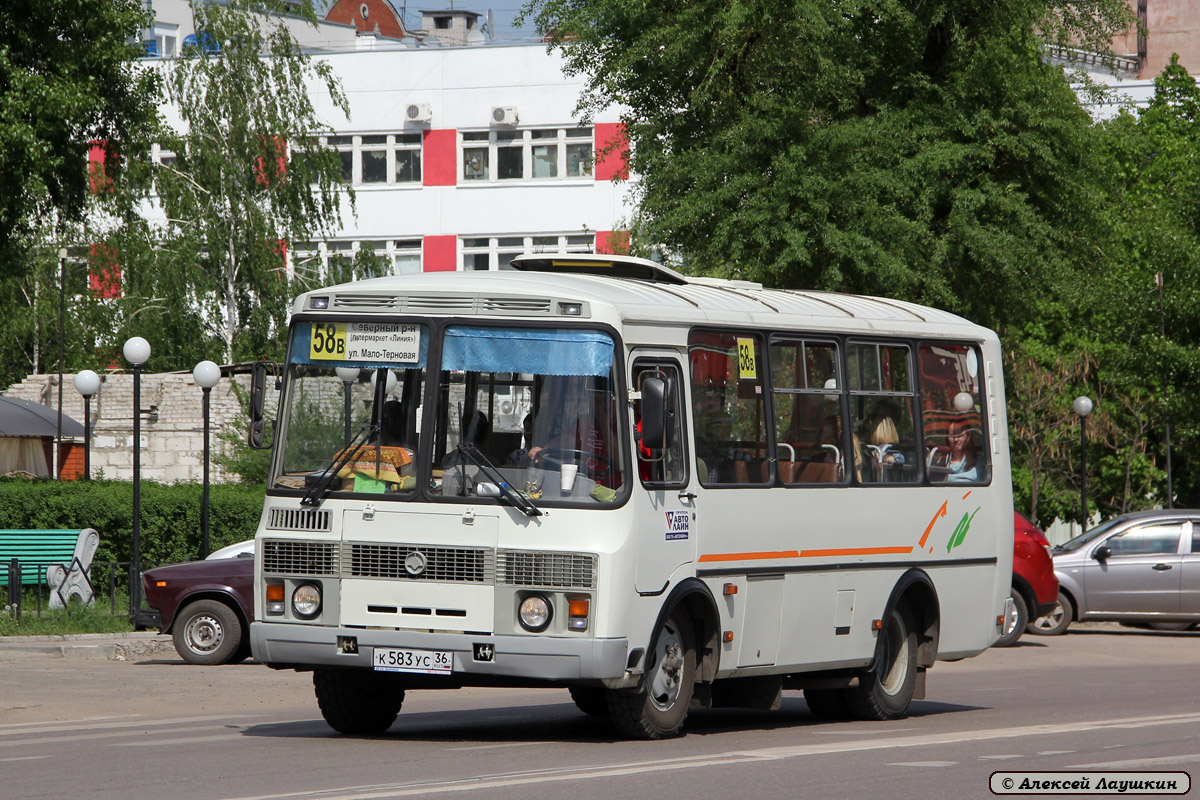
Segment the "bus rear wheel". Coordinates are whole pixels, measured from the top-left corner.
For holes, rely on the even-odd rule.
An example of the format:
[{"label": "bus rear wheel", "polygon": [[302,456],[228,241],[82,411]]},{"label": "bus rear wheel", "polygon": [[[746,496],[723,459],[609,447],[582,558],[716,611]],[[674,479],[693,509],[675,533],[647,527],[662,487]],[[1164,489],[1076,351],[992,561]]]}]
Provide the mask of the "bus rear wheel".
[{"label": "bus rear wheel", "polygon": [[695,647],[689,618],[678,609],[660,625],[648,658],[641,688],[635,691],[607,691],[608,712],[618,732],[631,738],[651,740],[674,737],[679,734],[686,718],[693,693],[695,676]]},{"label": "bus rear wheel", "polygon": [[404,700],[405,692],[398,684],[393,676],[362,669],[318,669],[313,672],[314,690],[323,718],[335,730],[344,734],[375,734],[385,732],[395,720]]},{"label": "bus rear wheel", "polygon": [[878,637],[874,662],[870,668],[860,673],[858,685],[846,690],[846,700],[853,715],[859,719],[879,721],[906,718],[915,689],[917,673],[917,635],[911,612],[906,605],[901,603],[894,607]]}]

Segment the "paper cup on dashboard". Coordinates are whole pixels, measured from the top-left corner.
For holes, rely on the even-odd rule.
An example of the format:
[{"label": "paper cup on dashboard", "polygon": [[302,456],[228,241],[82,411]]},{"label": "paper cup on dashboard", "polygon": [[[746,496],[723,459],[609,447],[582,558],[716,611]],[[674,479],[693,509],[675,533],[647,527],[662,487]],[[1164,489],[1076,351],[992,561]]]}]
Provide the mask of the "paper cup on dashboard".
[{"label": "paper cup on dashboard", "polygon": [[560,488],[563,493],[567,493],[572,492],[578,470],[578,465],[574,464],[564,464],[561,465],[560,482]]}]

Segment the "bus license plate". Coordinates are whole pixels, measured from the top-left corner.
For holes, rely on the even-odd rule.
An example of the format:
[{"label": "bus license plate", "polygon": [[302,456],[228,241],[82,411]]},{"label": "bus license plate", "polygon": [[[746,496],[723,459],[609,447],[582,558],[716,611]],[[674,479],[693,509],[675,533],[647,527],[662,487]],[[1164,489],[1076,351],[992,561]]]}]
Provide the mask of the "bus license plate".
[{"label": "bus license plate", "polygon": [[432,674],[452,674],[452,653],[448,651],[433,651],[381,648],[375,648],[373,652],[373,664],[374,670]]}]

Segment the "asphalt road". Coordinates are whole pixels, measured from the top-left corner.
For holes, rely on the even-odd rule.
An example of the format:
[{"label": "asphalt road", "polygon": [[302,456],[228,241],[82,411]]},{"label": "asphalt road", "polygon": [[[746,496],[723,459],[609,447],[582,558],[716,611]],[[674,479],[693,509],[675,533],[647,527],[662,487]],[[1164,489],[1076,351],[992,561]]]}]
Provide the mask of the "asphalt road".
[{"label": "asphalt road", "polygon": [[1199,633],[1149,633],[1100,624],[1056,638],[1024,637],[1019,646],[953,664],[940,663],[929,673],[928,700],[915,702],[911,718],[891,723],[819,723],[809,712],[800,693],[787,693],[778,712],[694,711],[680,739],[651,743],[619,741],[604,722],[578,713],[564,690],[469,690],[410,693],[398,720],[384,736],[359,738],[336,735],[320,719],[308,675],[272,671],[255,663],[209,668],[187,665],[168,651],[122,661],[76,660],[49,652],[24,652],[0,646],[0,798],[7,800],[84,797],[96,800],[147,798],[179,800],[374,800],[425,795],[478,798],[568,797],[577,800],[659,795],[692,798],[989,798],[988,779],[994,771],[1119,770],[1190,771],[1200,760]]}]

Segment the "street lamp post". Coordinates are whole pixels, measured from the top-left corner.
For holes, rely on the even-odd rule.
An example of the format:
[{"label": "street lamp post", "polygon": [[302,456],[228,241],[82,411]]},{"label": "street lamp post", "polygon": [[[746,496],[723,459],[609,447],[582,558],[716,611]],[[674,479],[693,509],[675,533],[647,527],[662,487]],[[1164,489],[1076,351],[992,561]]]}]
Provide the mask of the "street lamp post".
[{"label": "street lamp post", "polygon": [[91,370],[83,370],[76,374],[74,381],[75,388],[84,399],[85,409],[85,459],[84,480],[90,480],[90,444],[91,436],[90,413],[90,400],[99,390],[101,381],[97,373]]},{"label": "street lamp post", "polygon": [[1081,503],[1082,519],[1081,524],[1082,532],[1086,534],[1088,513],[1087,498],[1086,435],[1086,419],[1093,409],[1093,402],[1088,396],[1079,396],[1072,402],[1072,410],[1079,416],[1080,424],[1081,472]]},{"label": "street lamp post", "polygon": [[203,394],[203,481],[201,527],[202,536],[201,551],[201,560],[209,556],[210,535],[209,513],[210,501],[210,393],[220,380],[221,374],[220,367],[212,361],[206,360],[198,363],[193,370],[193,377],[196,384],[202,388]]},{"label": "street lamp post", "polygon": [[130,614],[136,625],[136,616],[141,604],[140,545],[140,413],[140,386],[141,366],[149,359],[151,352],[150,344],[143,337],[132,337],[123,345],[123,356],[133,367],[133,505],[130,603]]}]

